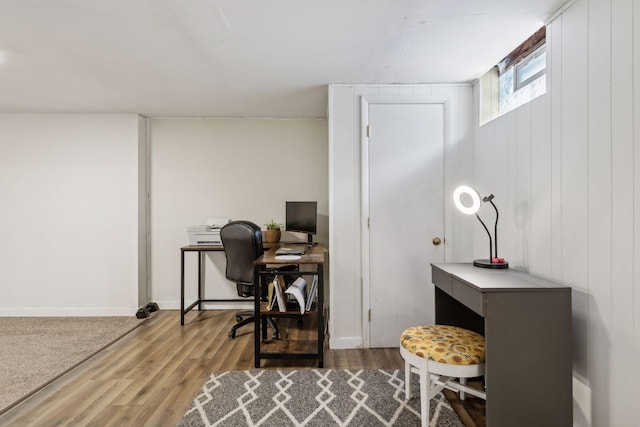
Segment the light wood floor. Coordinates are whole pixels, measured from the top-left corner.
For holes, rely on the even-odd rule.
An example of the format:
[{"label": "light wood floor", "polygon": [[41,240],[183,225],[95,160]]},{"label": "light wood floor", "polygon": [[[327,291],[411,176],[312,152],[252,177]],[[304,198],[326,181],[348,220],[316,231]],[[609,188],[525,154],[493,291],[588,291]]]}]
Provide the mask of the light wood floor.
[{"label": "light wood floor", "polygon": [[[235,319],[235,311],[221,310],[188,313],[184,328],[179,325],[179,311],[158,311],[125,337],[21,404],[0,416],[0,426],[175,426],[187,409],[208,375],[215,371],[254,369],[252,327],[246,326],[239,331],[236,339],[228,339],[227,334]],[[324,367],[330,369],[399,369],[405,366],[397,348],[360,350],[326,350]],[[302,338],[315,332],[315,325],[306,320],[302,330],[297,328],[295,320],[279,319],[280,333],[285,338]],[[304,367],[315,368],[317,362],[310,360],[268,360],[262,362],[263,368]],[[468,413],[458,404],[456,408],[466,426],[475,426],[473,408]],[[456,406],[455,397],[450,397],[452,404]]]}]

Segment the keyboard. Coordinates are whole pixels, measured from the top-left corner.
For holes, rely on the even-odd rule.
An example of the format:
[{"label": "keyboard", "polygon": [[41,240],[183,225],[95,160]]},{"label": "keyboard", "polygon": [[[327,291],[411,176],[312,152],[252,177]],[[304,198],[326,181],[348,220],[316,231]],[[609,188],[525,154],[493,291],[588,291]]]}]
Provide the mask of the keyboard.
[{"label": "keyboard", "polygon": [[295,245],[297,246],[287,247],[288,246],[278,248],[275,253],[277,255],[301,255],[305,254],[306,250],[306,247],[301,245]]}]

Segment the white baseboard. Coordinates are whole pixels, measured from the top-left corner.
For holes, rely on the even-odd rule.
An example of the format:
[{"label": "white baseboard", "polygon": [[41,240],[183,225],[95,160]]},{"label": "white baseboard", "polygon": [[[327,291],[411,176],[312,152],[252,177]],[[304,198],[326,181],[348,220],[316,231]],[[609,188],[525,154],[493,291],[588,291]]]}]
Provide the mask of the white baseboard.
[{"label": "white baseboard", "polygon": [[592,426],[592,398],[593,394],[592,389],[586,380],[574,373],[572,381],[573,397],[573,414],[574,426],[578,427],[581,426]]},{"label": "white baseboard", "polygon": [[0,317],[79,317],[112,316],[135,316],[138,307],[120,308],[64,308],[42,307],[23,307],[19,308],[7,307],[0,307]]},{"label": "white baseboard", "polygon": [[343,338],[330,338],[329,343],[329,347],[332,349],[359,349],[363,348],[363,341],[361,337],[345,337]]}]

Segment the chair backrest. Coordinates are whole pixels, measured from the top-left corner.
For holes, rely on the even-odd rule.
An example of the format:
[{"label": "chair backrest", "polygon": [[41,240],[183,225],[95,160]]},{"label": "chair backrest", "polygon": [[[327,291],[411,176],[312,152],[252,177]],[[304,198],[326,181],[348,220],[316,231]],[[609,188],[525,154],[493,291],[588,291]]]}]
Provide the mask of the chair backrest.
[{"label": "chair backrest", "polygon": [[[253,223],[248,221],[233,221],[224,226],[221,230],[220,235],[227,259],[226,270],[226,278],[234,282],[239,285],[244,285],[243,288],[253,285],[254,275],[254,268],[253,261],[264,253],[262,241],[262,233],[260,227]],[[242,288],[238,285],[238,292]]]}]

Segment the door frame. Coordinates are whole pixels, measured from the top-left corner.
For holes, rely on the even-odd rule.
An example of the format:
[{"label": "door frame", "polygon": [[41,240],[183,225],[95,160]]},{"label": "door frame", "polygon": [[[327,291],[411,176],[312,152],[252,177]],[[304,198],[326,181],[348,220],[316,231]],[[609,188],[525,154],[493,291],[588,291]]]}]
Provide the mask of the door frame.
[{"label": "door frame", "polygon": [[[370,241],[369,224],[370,204],[369,191],[369,136],[367,131],[369,124],[369,104],[443,104],[443,173],[446,177],[445,163],[446,149],[450,141],[449,122],[451,118],[451,106],[449,95],[396,96],[374,96],[362,95],[361,100],[360,136],[361,140],[361,245],[361,253],[362,316],[363,348],[370,348],[370,323],[369,319],[370,307],[370,256],[369,247]],[[443,214],[443,246],[445,242],[446,219]],[[446,180],[443,180],[443,197],[445,194]],[[445,261],[446,261],[446,250],[442,250]]]}]

